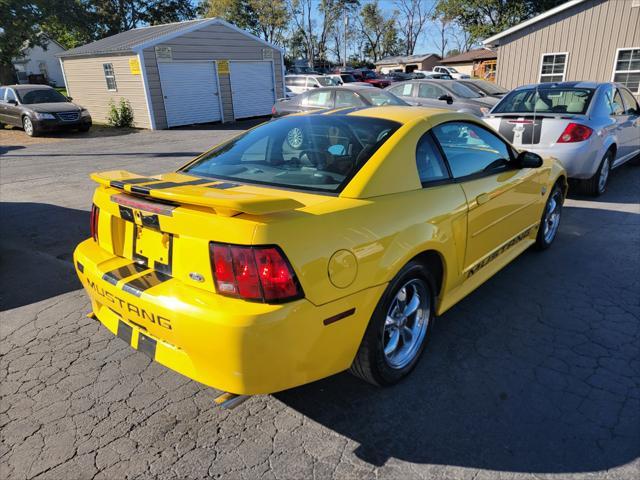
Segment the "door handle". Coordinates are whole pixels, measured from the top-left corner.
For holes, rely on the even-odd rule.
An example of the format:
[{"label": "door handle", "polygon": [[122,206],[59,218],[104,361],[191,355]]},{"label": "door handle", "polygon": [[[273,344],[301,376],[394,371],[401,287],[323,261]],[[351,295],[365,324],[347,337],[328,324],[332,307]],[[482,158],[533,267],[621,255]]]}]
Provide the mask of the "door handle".
[{"label": "door handle", "polygon": [[489,201],[490,199],[490,197],[488,193],[485,193],[481,194],[476,197],[476,201],[478,205],[481,205]]}]

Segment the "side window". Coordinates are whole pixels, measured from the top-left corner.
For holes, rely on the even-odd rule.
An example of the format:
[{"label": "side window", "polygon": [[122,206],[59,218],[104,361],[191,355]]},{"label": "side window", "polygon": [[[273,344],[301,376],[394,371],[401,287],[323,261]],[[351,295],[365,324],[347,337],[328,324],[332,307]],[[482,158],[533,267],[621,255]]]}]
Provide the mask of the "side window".
[{"label": "side window", "polygon": [[418,97],[425,98],[433,99],[437,99],[441,96],[447,93],[441,88],[437,86],[430,83],[420,83],[418,91]]},{"label": "side window", "polygon": [[624,104],[621,96],[619,91],[616,89],[611,103],[611,107],[612,115],[623,115],[624,113]]},{"label": "side window", "polygon": [[432,130],[443,151],[451,169],[454,179],[483,172],[501,171],[507,166],[511,158],[509,147],[498,137],[484,128],[472,123],[464,122],[451,122],[437,125]]},{"label": "side window", "polygon": [[366,104],[353,92],[337,90],[336,91],[335,108],[357,106],[362,106]]},{"label": "side window", "polygon": [[624,113],[628,115],[640,115],[640,109],[638,108],[638,104],[634,97],[628,90],[622,88],[618,90],[622,97],[624,102],[624,106],[625,110]]},{"label": "side window", "polygon": [[17,101],[17,98],[13,90],[11,89],[7,89],[6,93],[6,97],[5,101],[7,102],[12,101]]},{"label": "side window", "polygon": [[431,133],[427,132],[418,142],[416,150],[416,162],[421,183],[432,182],[447,179],[449,175],[442,157],[438,149],[433,140]]},{"label": "side window", "polygon": [[4,102],[4,98],[6,90],[6,88],[2,87],[0,87],[0,102]]},{"label": "side window", "polygon": [[112,91],[116,91],[117,87],[114,69],[112,63],[104,63],[103,68],[104,74],[107,87],[107,90]]},{"label": "side window", "polygon": [[311,77],[307,77],[307,81],[306,86],[311,88],[318,87],[319,85],[318,81],[315,78]]},{"label": "side window", "polygon": [[291,77],[285,77],[285,85],[288,86],[293,86],[295,81],[295,78]]},{"label": "side window", "polygon": [[302,100],[302,106],[317,107],[326,108],[332,106],[331,91],[329,90],[322,91],[315,91],[309,94],[306,98]]},{"label": "side window", "polygon": [[409,83],[405,83],[407,84],[398,85],[393,87],[389,89],[390,92],[398,96],[411,96],[412,94],[413,84]]}]

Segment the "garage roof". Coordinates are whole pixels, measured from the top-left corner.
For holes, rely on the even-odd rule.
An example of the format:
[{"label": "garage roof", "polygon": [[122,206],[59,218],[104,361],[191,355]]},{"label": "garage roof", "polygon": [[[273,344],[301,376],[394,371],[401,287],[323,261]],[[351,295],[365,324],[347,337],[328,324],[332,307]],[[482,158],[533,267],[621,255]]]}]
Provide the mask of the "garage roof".
[{"label": "garage roof", "polygon": [[277,50],[281,49],[219,18],[208,18],[137,28],[116,34],[61,53],[56,56],[60,57],[87,56],[107,54],[127,53],[158,44],[188,32],[196,30],[210,24],[221,24],[233,29],[257,41]]},{"label": "garage roof", "polygon": [[484,48],[473,50],[452,56],[442,59],[440,63],[444,64],[453,63],[467,63],[475,61],[473,60],[496,59],[497,57],[497,53],[491,50]]},{"label": "garage roof", "polygon": [[416,63],[421,62],[428,58],[432,56],[434,57],[441,58],[437,55],[432,53],[427,54],[422,54],[406,56],[394,56],[386,57],[376,62],[375,61],[375,65],[391,65],[412,63]]}]

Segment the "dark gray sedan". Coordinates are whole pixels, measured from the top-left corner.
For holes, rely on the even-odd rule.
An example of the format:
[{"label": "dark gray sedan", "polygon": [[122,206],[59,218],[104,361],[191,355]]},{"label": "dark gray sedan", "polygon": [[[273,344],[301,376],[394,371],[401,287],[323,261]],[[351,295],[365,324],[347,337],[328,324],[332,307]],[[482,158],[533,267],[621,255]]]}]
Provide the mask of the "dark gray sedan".
[{"label": "dark gray sedan", "polygon": [[27,135],[36,136],[46,131],[50,131],[66,129],[75,129],[85,132],[89,130],[92,124],[91,116],[87,110],[70,102],[70,99],[66,97],[51,87],[43,85],[12,85],[0,87],[0,128],[4,124],[22,127]]},{"label": "dark gray sedan", "polygon": [[410,104],[431,107],[448,109],[460,112],[470,113],[479,117],[484,116],[498,102],[498,98],[483,96],[475,91],[456,80],[439,80],[419,79],[406,82],[395,83],[384,90],[399,97]]},{"label": "dark gray sedan", "polygon": [[409,105],[404,101],[386,91],[368,86],[342,86],[338,87],[327,87],[314,89],[291,98],[278,100],[273,107],[272,112],[273,118],[293,113],[314,111],[324,109],[332,109],[350,107],[358,107],[392,105]]}]

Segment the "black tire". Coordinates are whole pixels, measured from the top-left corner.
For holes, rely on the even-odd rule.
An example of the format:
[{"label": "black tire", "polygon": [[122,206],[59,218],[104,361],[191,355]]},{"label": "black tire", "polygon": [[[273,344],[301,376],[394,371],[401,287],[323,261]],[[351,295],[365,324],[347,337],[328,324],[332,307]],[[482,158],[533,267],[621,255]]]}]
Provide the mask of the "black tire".
[{"label": "black tire", "polygon": [[[613,150],[610,149],[605,153],[595,174],[590,178],[581,182],[581,189],[584,194],[597,197],[605,193],[609,176],[611,169],[611,165],[614,159],[614,155]],[[600,181],[605,168],[608,169],[603,185]]]},{"label": "black tire", "polygon": [[[429,339],[435,317],[434,300],[435,283],[432,276],[423,264],[416,261],[411,261],[404,267],[389,284],[375,309],[350,370],[352,374],[373,385],[384,386],[395,384],[410,373],[420,358]],[[410,281],[417,286],[424,286],[428,303],[428,314],[421,343],[416,342],[416,346],[408,363],[398,367],[391,366],[384,352],[385,330],[385,324],[388,312],[402,287],[406,286]]]},{"label": "black tire", "polygon": [[[536,239],[535,247],[539,250],[545,250],[549,248],[555,239],[561,218],[561,214],[564,200],[564,196],[563,191],[559,183],[556,183],[552,189],[545,204],[540,223]],[[557,211],[557,224],[555,225],[551,224],[552,219],[548,215]],[[549,209],[553,209],[551,213]]]},{"label": "black tire", "polygon": [[39,132],[36,127],[28,116],[24,115],[22,122],[23,129],[27,135],[31,137],[35,137],[39,135]]}]

